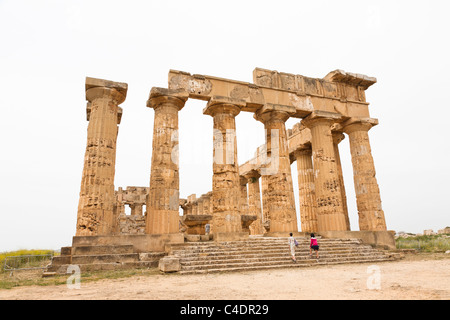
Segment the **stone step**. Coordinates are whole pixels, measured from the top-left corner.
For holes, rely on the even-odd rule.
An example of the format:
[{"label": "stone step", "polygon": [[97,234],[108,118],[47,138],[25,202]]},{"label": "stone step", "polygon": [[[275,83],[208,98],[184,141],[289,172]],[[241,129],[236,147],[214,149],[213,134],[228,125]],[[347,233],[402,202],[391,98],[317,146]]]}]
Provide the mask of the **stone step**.
[{"label": "stone step", "polygon": [[68,246],[70,247],[61,247],[60,255],[63,256],[71,255],[72,249],[72,247]]},{"label": "stone step", "polygon": [[[254,266],[277,265],[288,265],[293,264],[292,260],[288,257],[283,259],[283,258],[265,261],[244,262],[226,263],[219,264],[221,263],[207,265],[193,266],[182,266],[182,270],[203,269],[230,268],[246,266]],[[341,262],[343,263],[357,260],[358,261],[382,261],[389,260],[385,257],[368,257],[354,256],[352,257],[321,257],[318,259],[313,258],[301,259],[297,259],[297,264],[316,264],[319,262],[325,263],[334,262]]]},{"label": "stone step", "polygon": [[[209,261],[224,260],[247,259],[268,259],[280,257],[291,257],[289,252],[283,251],[285,252],[261,253],[237,254],[229,254],[231,255],[224,254],[201,256],[177,256],[181,262],[198,262]],[[382,253],[370,251],[359,251],[341,250],[330,252],[320,252],[320,256],[334,256],[339,255],[356,256],[379,255],[383,255]],[[305,251],[300,254],[296,253],[296,258],[309,257],[309,251]]]},{"label": "stone step", "polygon": [[[125,262],[115,263],[111,262],[107,263],[100,263],[78,264],[81,272],[99,271],[112,270],[120,270],[136,268],[136,269],[143,268],[156,268],[158,265],[158,261],[135,261],[133,262]],[[64,264],[66,265],[52,266],[48,269],[47,269],[46,273],[50,275],[63,274],[67,273],[68,264]]]},{"label": "stone step", "polygon": [[71,262],[71,256],[69,255],[65,255],[63,256],[53,256],[52,259],[51,263],[55,265],[70,264]]},{"label": "stone step", "polygon": [[[254,244],[259,245],[270,245],[268,244],[277,245],[288,245],[288,238],[280,240],[279,239],[273,240],[251,240],[228,242],[212,242],[214,241],[206,242],[195,242],[175,244],[171,244],[170,246],[172,249],[185,248],[199,248],[213,246],[236,246],[240,247]],[[319,241],[319,245],[336,244],[357,244],[355,245],[361,244],[361,241],[357,239],[323,239]],[[297,239],[300,245],[305,245],[305,244],[309,246],[310,242],[309,240],[303,240]]]},{"label": "stone step", "polygon": [[357,239],[319,239],[320,253],[320,259],[315,259],[315,253],[310,257],[309,238],[296,238],[300,245],[296,249],[297,264],[292,262],[287,238],[273,238],[261,237],[253,238],[244,241],[216,242],[201,242],[170,245],[170,255],[179,259],[180,267],[180,273],[198,273],[221,272],[240,270],[252,270],[297,266],[309,266],[321,264],[388,261],[394,259],[381,251],[377,250]]},{"label": "stone step", "polygon": [[[279,252],[285,251],[289,252],[289,247],[286,245],[282,246],[267,246],[269,247],[261,246],[238,248],[223,248],[213,247],[197,249],[177,250],[173,250],[171,254],[178,255],[185,255],[208,254],[217,254],[221,252],[226,253],[234,253],[232,254],[240,253],[265,252]],[[320,246],[320,251],[329,251],[347,249],[352,250],[372,250],[372,246]],[[300,246],[296,248],[296,252],[309,251],[309,246]]]},{"label": "stone step", "polygon": [[124,254],[133,253],[133,245],[129,244],[130,245],[107,245],[85,246],[77,246],[72,248],[72,255],[88,255],[111,254]]},{"label": "stone step", "polygon": [[164,257],[167,256],[167,253],[165,252],[148,252],[144,253],[139,253],[139,261],[160,261],[158,260]]},{"label": "stone step", "polygon": [[[265,250],[267,251],[253,252],[243,252],[239,253],[231,252],[224,252],[201,254],[185,254],[173,255],[182,260],[187,260],[226,259],[232,259],[238,257],[265,257],[282,256],[286,255],[290,256],[290,252],[287,250]],[[341,250],[323,251],[318,252],[322,255],[337,254],[352,254],[356,255],[361,254],[370,254],[374,252],[371,250],[359,250],[339,249]],[[309,255],[309,250],[302,251],[296,251],[296,256],[305,256]]]},{"label": "stone step", "polygon": [[352,263],[367,263],[388,261],[393,259],[384,259],[376,260],[370,259],[354,260],[332,261],[322,261],[317,261],[313,261],[310,263],[294,263],[291,261],[287,264],[273,265],[251,266],[237,267],[217,268],[205,269],[183,270],[179,271],[180,274],[204,274],[224,272],[231,272],[254,271],[273,269],[289,268],[310,267],[320,265],[330,265]]},{"label": "stone step", "polygon": [[[246,257],[230,259],[202,260],[180,260],[181,268],[188,267],[206,267],[219,264],[225,265],[239,263],[253,264],[254,263],[267,263],[269,264],[273,262],[284,261],[290,261],[291,257],[288,255],[282,255],[284,256],[266,257]],[[336,260],[369,259],[381,259],[388,258],[384,255],[379,253],[369,253],[365,254],[361,254],[357,255],[351,254],[338,254],[320,255],[320,259],[325,261]],[[297,261],[307,261],[316,258],[309,256],[296,257]]]},{"label": "stone step", "polygon": [[109,254],[87,255],[73,255],[71,263],[79,265],[82,264],[110,263],[138,262],[139,260],[139,253],[129,253],[127,254]]},{"label": "stone step", "polygon": [[[180,245],[171,245],[170,249],[173,251],[178,250],[205,250],[211,248],[222,248],[231,249],[233,248],[237,250],[248,247],[265,247],[263,248],[272,247],[287,247],[289,243],[285,242],[267,243],[253,242],[255,243],[239,244],[232,243],[230,244],[214,244],[214,243],[206,245],[192,245],[188,244]],[[334,242],[333,243],[329,242],[322,242],[318,244],[321,247],[327,247],[340,246],[338,247],[347,246],[361,246],[361,244],[353,242],[340,243]],[[305,247],[309,248],[309,243],[303,243],[299,242],[299,247]]]}]

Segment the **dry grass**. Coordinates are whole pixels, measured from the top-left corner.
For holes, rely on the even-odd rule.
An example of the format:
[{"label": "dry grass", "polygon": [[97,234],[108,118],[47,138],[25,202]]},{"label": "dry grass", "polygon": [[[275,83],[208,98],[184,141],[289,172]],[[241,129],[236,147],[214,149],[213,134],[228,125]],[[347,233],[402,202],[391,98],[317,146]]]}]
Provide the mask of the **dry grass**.
[{"label": "dry grass", "polygon": [[[15,271],[11,274],[10,272],[5,272],[0,274],[0,289],[10,289],[14,287],[25,286],[43,286],[62,285],[67,283],[67,279],[71,276],[70,274],[64,275],[58,275],[51,277],[42,277],[43,270],[21,270],[19,271]],[[90,272],[82,273],[81,276],[83,283],[107,279],[113,279],[126,278],[134,276],[149,276],[161,274],[158,268],[151,268],[149,269],[131,269],[123,270],[101,271]]]}]

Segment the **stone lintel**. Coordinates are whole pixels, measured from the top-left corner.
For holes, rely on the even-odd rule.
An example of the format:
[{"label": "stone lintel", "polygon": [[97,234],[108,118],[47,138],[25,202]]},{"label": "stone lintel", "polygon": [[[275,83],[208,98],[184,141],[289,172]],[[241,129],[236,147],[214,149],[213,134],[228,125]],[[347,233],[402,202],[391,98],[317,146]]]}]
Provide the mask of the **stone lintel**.
[{"label": "stone lintel", "polygon": [[174,90],[165,88],[153,87],[150,92],[149,98],[147,101],[147,107],[152,108],[156,108],[162,104],[168,102],[172,102],[181,110],[188,99],[189,95],[185,90],[181,89]]},{"label": "stone lintel", "polygon": [[313,106],[309,97],[302,95],[297,95],[298,92],[267,87],[261,87],[251,83],[209,76],[199,75],[191,75],[188,73],[174,70],[170,70],[169,75],[169,89],[178,89],[182,88],[189,93],[189,97],[202,100],[208,101],[214,96],[219,96],[242,100],[245,104],[240,111],[255,112],[266,104],[276,104],[284,106],[294,107],[295,112],[292,117],[305,117],[313,110]]},{"label": "stone lintel", "polygon": [[377,80],[375,77],[371,77],[361,74],[352,73],[343,71],[338,69],[327,74],[323,79],[332,82],[339,82],[354,86],[360,86],[364,88],[364,90],[368,89],[369,87],[377,82]]},{"label": "stone lintel", "polygon": [[196,223],[200,223],[202,222],[207,223],[207,222],[212,220],[213,216],[211,215],[187,215],[183,216],[183,222],[184,222],[188,225],[189,222]]}]

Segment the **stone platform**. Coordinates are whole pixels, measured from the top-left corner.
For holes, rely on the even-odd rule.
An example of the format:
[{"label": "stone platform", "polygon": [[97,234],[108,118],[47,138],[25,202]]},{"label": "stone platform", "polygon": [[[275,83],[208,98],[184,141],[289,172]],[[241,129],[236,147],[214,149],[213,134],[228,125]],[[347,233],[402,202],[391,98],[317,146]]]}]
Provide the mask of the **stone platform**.
[{"label": "stone platform", "polygon": [[160,259],[168,254],[164,251],[167,244],[180,244],[184,243],[184,238],[183,234],[178,234],[154,235],[125,235],[103,236],[74,236],[72,242],[72,247],[61,247],[61,255],[53,257],[51,264],[47,268],[45,275],[58,274],[65,274],[69,265],[78,265],[81,271],[110,270],[120,269],[141,268],[157,267]]}]

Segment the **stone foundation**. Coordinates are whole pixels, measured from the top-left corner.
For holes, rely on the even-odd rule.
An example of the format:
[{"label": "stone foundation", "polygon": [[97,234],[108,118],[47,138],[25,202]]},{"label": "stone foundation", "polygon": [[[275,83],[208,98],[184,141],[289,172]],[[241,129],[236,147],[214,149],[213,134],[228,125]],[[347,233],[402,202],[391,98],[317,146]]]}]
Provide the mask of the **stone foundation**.
[{"label": "stone foundation", "polygon": [[396,249],[395,240],[395,231],[321,231],[316,234],[324,238],[335,239],[361,239],[365,244],[369,244],[373,246],[388,249]]},{"label": "stone foundation", "polygon": [[184,243],[184,235],[180,233],[176,233],[174,234],[154,234],[132,235],[97,236],[77,236],[73,237],[73,242],[72,247],[81,246],[110,245],[118,245],[129,244],[133,245],[133,250],[138,253],[145,252],[164,252],[166,244]]}]

